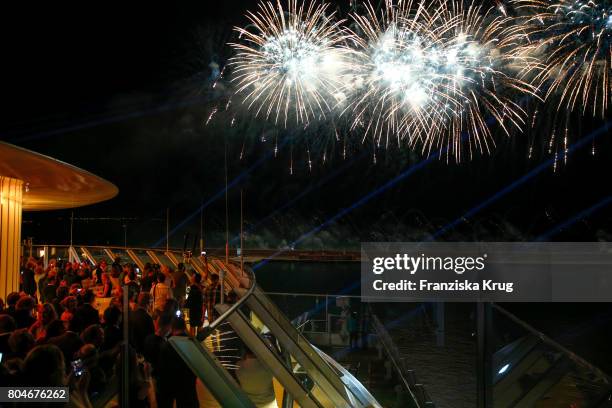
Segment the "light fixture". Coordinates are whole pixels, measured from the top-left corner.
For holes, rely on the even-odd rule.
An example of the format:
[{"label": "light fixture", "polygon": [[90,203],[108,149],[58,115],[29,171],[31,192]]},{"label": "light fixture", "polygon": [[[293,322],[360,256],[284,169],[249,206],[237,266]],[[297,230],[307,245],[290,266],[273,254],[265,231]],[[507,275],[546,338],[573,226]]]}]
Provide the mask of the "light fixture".
[{"label": "light fixture", "polygon": [[505,373],[510,368],[510,364],[506,364],[500,368],[498,372],[499,375],[501,375]]}]

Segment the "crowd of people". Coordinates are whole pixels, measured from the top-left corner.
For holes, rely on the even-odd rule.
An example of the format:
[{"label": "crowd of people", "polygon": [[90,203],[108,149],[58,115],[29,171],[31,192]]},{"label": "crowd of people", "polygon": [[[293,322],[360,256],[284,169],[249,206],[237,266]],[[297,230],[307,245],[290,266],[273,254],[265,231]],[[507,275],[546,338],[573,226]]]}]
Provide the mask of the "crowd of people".
[{"label": "crowd of people", "polygon": [[[0,299],[0,382],[5,386],[68,386],[70,391],[70,405],[88,408],[106,393],[123,389],[116,384],[129,384],[129,407],[200,407],[196,387],[196,377],[167,340],[172,336],[195,336],[201,328],[216,317],[215,305],[222,295],[218,275],[203,276],[193,271],[188,273],[182,263],[175,269],[154,264],[146,264],[141,272],[135,265],[117,259],[110,266],[104,259],[96,264],[50,260],[46,266],[42,260],[31,258],[22,264],[20,292],[10,293],[5,300]],[[251,353],[245,349],[237,359],[237,367],[244,366],[243,377],[258,366]],[[263,401],[260,406],[271,406],[271,376],[263,394],[253,396]],[[227,302],[235,301],[235,296],[227,295]]]}]

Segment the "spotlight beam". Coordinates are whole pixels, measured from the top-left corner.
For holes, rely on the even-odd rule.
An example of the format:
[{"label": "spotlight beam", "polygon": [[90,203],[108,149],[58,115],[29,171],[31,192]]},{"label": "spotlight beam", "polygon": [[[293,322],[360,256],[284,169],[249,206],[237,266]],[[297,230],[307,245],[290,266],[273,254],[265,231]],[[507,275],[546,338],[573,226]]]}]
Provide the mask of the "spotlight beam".
[{"label": "spotlight beam", "polygon": [[[261,157],[252,165],[246,170],[242,172],[230,182],[195,210],[180,222],[173,227],[169,232],[169,236],[173,236],[176,232],[194,218],[199,215],[204,208],[206,208],[216,200],[224,197],[225,193],[237,185],[252,172],[259,167],[269,159],[274,156],[274,151],[270,151]],[[154,247],[159,247],[166,239],[166,237],[162,237],[151,246]],[[281,145],[281,147],[288,143],[288,138],[285,138],[285,140]]]},{"label": "spotlight beam", "polygon": [[537,237],[535,240],[536,241],[540,242],[549,240],[550,238],[558,233],[562,230],[567,228],[573,225],[577,222],[583,219],[612,203],[612,195],[608,195],[608,196],[599,201],[595,204],[581,211],[570,218],[558,224],[552,228]]},{"label": "spotlight beam", "polygon": [[126,113],[122,113],[93,120],[64,126],[58,128],[22,136],[9,136],[3,135],[1,139],[5,138],[13,143],[22,143],[58,135],[97,127],[110,124],[166,112],[182,108],[189,107],[200,104],[210,102],[210,98],[204,97],[196,97],[182,101],[163,104],[152,108],[139,110]]},{"label": "spotlight beam", "polygon": [[[553,157],[545,161],[526,174],[494,194],[479,204],[471,208],[464,214],[424,239],[426,241],[432,241],[454,228],[473,216],[480,211],[523,184],[555,163],[556,158]],[[576,142],[567,149],[567,155],[570,155],[607,132],[612,124],[612,120],[608,122],[587,136]]]},{"label": "spotlight beam", "polygon": [[[322,223],[302,235],[291,243],[289,247],[293,247],[320,231],[354,210],[362,206],[378,195],[393,187],[405,179],[409,177],[439,158],[447,150],[445,148],[438,151],[427,158],[409,167],[397,176],[371,191],[349,206],[343,209]],[[286,252],[288,249],[281,249],[253,266],[253,270],[259,269],[278,256]]]}]

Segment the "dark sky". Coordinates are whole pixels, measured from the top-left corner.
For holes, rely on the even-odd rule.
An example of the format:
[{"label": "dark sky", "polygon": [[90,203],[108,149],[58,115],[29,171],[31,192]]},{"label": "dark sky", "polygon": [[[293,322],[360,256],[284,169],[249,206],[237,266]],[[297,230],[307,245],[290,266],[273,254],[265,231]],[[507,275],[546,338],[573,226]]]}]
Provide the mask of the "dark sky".
[{"label": "dark sky", "polygon": [[[128,225],[128,240],[135,245],[152,245],[164,235],[166,208],[171,207],[171,225],[187,220],[175,233],[172,244],[181,245],[184,232],[195,233],[199,225],[198,206],[215,197],[206,210],[206,223],[211,245],[222,245],[224,222],[223,198],[215,196],[224,186],[223,148],[227,142],[229,182],[245,173],[230,193],[230,229],[236,234],[239,226],[239,189],[245,192],[245,218],[251,231],[252,245],[279,245],[293,241],[355,203],[381,185],[419,162],[424,157],[394,148],[379,154],[375,165],[368,148],[362,158],[350,145],[348,158],[344,161],[330,129],[323,126],[304,132],[276,127],[239,115],[235,127],[229,125],[234,113],[220,113],[204,127],[209,112],[223,99],[223,84],[212,91],[210,63],[224,64],[231,52],[225,43],[231,39],[231,26],[244,23],[244,11],[256,3],[249,1],[161,3],[77,3],[66,5],[25,5],[2,14],[3,103],[0,138],[85,168],[117,184],[121,193],[113,201],[75,210],[75,240],[82,242],[123,244],[123,224]],[[544,119],[532,136],[536,139],[533,159],[527,160],[529,141],[525,135],[499,139],[495,153],[458,164],[435,160],[391,188],[374,196],[309,239],[300,246],[356,246],[360,240],[411,239],[430,233],[487,200],[551,156],[546,153],[546,138],[557,118]],[[552,165],[482,209],[443,238],[503,240],[532,239],[610,195],[610,135],[599,137],[593,157],[590,144],[570,157],[566,166],[561,160],[554,173]],[[64,242],[68,239],[69,210],[25,215],[24,234],[42,241]],[[609,236],[612,224],[612,207],[607,205],[553,237],[557,240],[592,240]],[[604,123],[574,116],[569,121],[571,140],[577,140]],[[327,146],[327,162],[321,163],[322,146]],[[276,143],[280,147],[277,157],[268,158]],[[313,163],[312,172],[307,166],[309,149]]]}]

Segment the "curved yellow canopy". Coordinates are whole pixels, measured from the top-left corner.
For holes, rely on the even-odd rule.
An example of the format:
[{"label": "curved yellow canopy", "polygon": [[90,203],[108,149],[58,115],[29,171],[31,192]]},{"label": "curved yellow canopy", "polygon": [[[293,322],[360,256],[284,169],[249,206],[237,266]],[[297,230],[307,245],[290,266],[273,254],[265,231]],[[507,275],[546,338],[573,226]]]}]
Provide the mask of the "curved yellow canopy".
[{"label": "curved yellow canopy", "polygon": [[6,143],[0,141],[0,175],[22,180],[25,186],[23,194],[23,210],[30,211],[63,209],[83,206],[105,201],[112,198],[118,194],[118,188],[113,184],[89,172],[71,165],[44,155]]}]

